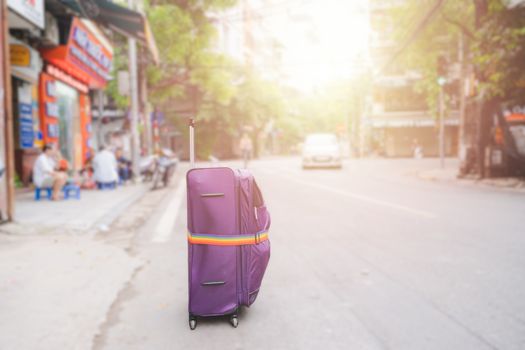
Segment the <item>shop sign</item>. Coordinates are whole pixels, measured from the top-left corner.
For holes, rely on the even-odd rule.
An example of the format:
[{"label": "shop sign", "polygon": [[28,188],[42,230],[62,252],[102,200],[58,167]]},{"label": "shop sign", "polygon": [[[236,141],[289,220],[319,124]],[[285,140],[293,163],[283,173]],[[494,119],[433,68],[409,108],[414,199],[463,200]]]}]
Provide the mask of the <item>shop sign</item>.
[{"label": "shop sign", "polygon": [[46,115],[49,117],[59,118],[59,111],[58,106],[56,103],[52,102],[46,102],[45,106],[46,110]]},{"label": "shop sign", "polygon": [[[436,124],[436,119],[426,118],[424,119],[407,119],[385,120],[372,120],[368,123],[374,128],[399,128],[422,127],[434,127]],[[446,118],[444,122],[446,126],[459,126],[459,119],[455,118]]]},{"label": "shop sign", "polygon": [[52,97],[56,97],[56,86],[55,82],[50,80],[46,82],[46,92],[47,96]]},{"label": "shop sign", "polygon": [[48,64],[46,68],[46,72],[50,75],[59,80],[73,87],[83,93],[88,93],[89,89],[87,85],[81,82],[70,75],[64,72],[58,68],[54,66]]},{"label": "shop sign", "polygon": [[104,82],[110,79],[112,56],[110,52],[101,44],[93,34],[89,32],[87,28],[83,26],[81,21],[77,18],[75,18],[72,23],[69,41],[68,42],[68,53],[72,61],[84,71],[98,80]]},{"label": "shop sign", "polygon": [[11,71],[12,75],[29,82],[36,83],[38,79],[42,66],[42,61],[39,52],[35,50],[25,43],[11,37],[10,40],[10,53]]},{"label": "shop sign", "polygon": [[58,138],[59,136],[59,124],[47,124],[47,131],[48,137],[53,138]]},{"label": "shop sign", "polygon": [[30,65],[30,59],[31,55],[28,47],[24,45],[15,44],[11,44],[10,47],[10,59],[11,65],[18,66],[24,66],[26,67]]},{"label": "shop sign", "polygon": [[525,106],[515,106],[511,108],[509,108],[504,110],[503,113],[505,117],[508,122],[525,122]]},{"label": "shop sign", "polygon": [[44,0],[7,0],[7,4],[9,8],[13,10],[21,16],[37,26],[43,30],[45,26]]},{"label": "shop sign", "polygon": [[33,147],[34,136],[33,123],[32,109],[32,105],[27,103],[19,103],[19,126],[20,146],[22,149],[31,148]]}]

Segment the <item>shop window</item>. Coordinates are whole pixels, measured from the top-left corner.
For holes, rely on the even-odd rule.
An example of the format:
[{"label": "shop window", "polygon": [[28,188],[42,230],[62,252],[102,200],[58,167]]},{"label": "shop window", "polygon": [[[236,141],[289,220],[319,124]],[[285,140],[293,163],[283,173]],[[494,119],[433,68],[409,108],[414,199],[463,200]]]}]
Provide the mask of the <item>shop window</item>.
[{"label": "shop window", "polygon": [[58,134],[59,138],[60,151],[63,157],[68,160],[69,163],[74,165],[75,157],[75,140],[80,132],[79,98],[78,91],[67,85],[57,81],[56,84],[56,91],[58,107],[59,123],[59,130]]}]

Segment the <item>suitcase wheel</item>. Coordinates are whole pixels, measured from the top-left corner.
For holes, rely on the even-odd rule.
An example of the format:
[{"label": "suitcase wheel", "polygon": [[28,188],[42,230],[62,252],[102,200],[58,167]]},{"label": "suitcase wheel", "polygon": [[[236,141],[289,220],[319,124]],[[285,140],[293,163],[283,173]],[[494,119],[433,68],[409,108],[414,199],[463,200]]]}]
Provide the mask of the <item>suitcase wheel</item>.
[{"label": "suitcase wheel", "polygon": [[230,321],[231,325],[235,328],[239,327],[238,326],[238,319],[237,314],[233,314],[232,316],[231,314]]},{"label": "suitcase wheel", "polygon": [[191,315],[189,317],[189,326],[191,330],[195,330],[197,326],[197,320],[195,316]]}]

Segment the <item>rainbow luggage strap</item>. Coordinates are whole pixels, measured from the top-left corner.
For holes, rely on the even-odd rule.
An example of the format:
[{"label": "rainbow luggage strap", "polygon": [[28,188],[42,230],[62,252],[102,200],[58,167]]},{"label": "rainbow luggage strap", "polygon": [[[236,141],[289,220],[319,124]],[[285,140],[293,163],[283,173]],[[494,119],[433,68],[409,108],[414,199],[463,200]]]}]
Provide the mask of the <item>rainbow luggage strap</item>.
[{"label": "rainbow luggage strap", "polygon": [[214,245],[225,246],[232,246],[245,245],[258,244],[264,241],[268,240],[268,232],[266,229],[265,231],[261,231],[255,234],[247,235],[246,234],[240,235],[228,235],[204,234],[188,233],[188,242],[194,244]]}]

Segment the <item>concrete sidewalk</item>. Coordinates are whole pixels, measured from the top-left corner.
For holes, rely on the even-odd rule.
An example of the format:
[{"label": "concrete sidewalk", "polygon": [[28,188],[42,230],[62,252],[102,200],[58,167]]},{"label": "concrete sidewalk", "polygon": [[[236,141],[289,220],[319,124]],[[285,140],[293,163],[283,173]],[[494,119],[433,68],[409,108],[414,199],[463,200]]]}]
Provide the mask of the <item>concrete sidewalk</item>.
[{"label": "concrete sidewalk", "polygon": [[91,349],[94,335],[98,333],[99,327],[105,320],[106,314],[121,289],[143,263],[139,260],[129,256],[124,250],[84,237],[60,235],[27,237],[0,235],[0,348],[4,350],[35,349]]},{"label": "concrete sidewalk", "polygon": [[106,228],[133,203],[143,196],[149,189],[150,184],[138,184],[134,185],[121,186],[114,190],[82,190],[80,200],[73,199],[57,201],[50,201],[45,199],[38,201],[34,201],[33,192],[18,193],[16,197],[15,223],[0,227],[0,231],[8,230],[12,233],[21,234],[41,234],[47,232],[54,232],[57,228],[68,232],[81,231],[79,232],[92,231]]},{"label": "concrete sidewalk", "polygon": [[[164,197],[170,195],[172,188],[150,191],[150,184],[123,186],[111,191],[83,191],[81,199],[54,202],[46,200],[35,202],[30,192],[18,195],[16,222],[0,226],[0,350],[63,349],[92,349],[94,340],[108,320],[108,313],[124,288],[134,275],[146,262],[130,253],[129,247],[136,231],[157,207]],[[183,171],[178,170],[176,174],[179,179]]]}]

